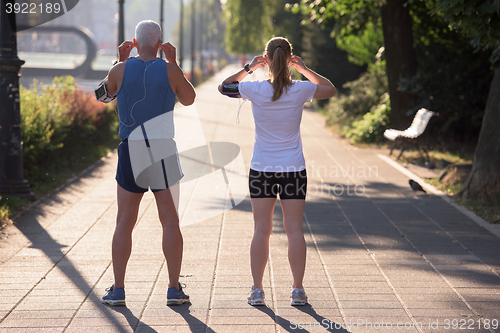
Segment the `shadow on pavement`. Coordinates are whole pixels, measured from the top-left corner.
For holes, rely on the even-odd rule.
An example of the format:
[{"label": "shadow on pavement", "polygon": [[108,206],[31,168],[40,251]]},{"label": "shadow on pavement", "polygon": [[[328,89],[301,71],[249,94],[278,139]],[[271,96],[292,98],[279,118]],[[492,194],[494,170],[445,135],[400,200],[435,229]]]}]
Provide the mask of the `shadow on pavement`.
[{"label": "shadow on pavement", "polygon": [[[341,325],[334,322],[322,316],[318,315],[314,309],[309,303],[304,306],[295,307],[299,310],[311,316],[315,320],[310,322],[312,329],[317,329],[319,324],[323,329],[329,332],[333,332],[350,333],[345,329],[340,327]],[[288,332],[309,332],[307,329],[307,325],[302,326],[299,321],[293,322],[280,316],[276,314],[273,310],[266,306],[256,306],[255,308],[266,314],[275,321],[275,323],[281,327]]]},{"label": "shadow on pavement", "polygon": [[[357,235],[361,237],[369,250],[375,253],[383,253],[387,251],[399,252],[401,257],[414,258],[422,254],[431,258],[431,262],[436,265],[462,265],[475,264],[481,267],[482,261],[491,268],[469,271],[459,270],[447,270],[442,272],[446,278],[460,279],[469,286],[481,285],[496,287],[500,281],[499,276],[500,258],[497,254],[500,250],[500,244],[497,237],[444,201],[432,194],[421,194],[411,197],[411,189],[380,182],[368,182],[364,185],[367,195],[356,195],[352,185],[330,182],[323,184],[325,188],[319,190],[321,195],[308,197],[305,206],[305,213],[308,223],[304,222],[304,233],[309,234],[308,224],[316,238],[317,245],[323,253],[345,253],[351,249],[356,250],[364,249]],[[274,211],[273,234],[286,234],[282,223],[283,215],[279,201]],[[420,271],[434,269],[423,259],[418,266],[411,260],[408,264],[398,263],[408,269]],[[240,211],[252,212],[249,197],[234,208]],[[344,189],[343,193],[334,194],[334,189],[337,184],[337,189]],[[313,244],[308,244],[309,250],[315,251]],[[330,191],[328,196],[325,191]]]},{"label": "shadow on pavement", "polygon": [[[92,292],[94,287],[90,285],[71,261],[66,256],[77,243],[72,247],[61,244],[54,240],[51,236],[39,222],[35,216],[29,222],[29,226],[22,224],[16,226],[21,230],[31,243],[30,248],[40,249],[53,263],[54,265],[42,278],[39,283],[50,283],[50,276],[47,280],[47,276],[56,268],[60,270],[72,283],[76,287],[86,296],[84,302],[91,302],[94,308],[99,309],[109,323],[116,328],[116,332],[130,332],[127,328],[123,327],[117,319],[101,302],[100,298]],[[2,320],[6,318],[13,309],[6,314]],[[71,325],[70,321],[67,325]]]},{"label": "shadow on pavement", "polygon": [[124,318],[126,318],[127,321],[130,327],[135,331],[139,326],[142,327],[146,327],[145,333],[146,332],[158,332],[153,329],[145,324],[137,318],[129,308],[125,306],[116,306],[104,305],[104,306],[109,312],[114,311],[114,312],[122,314]]},{"label": "shadow on pavement", "polygon": [[337,323],[318,314],[310,304],[307,304],[303,306],[298,306],[295,308],[309,315],[313,318],[315,323],[319,323],[326,331],[331,332],[349,332],[349,331],[342,327],[342,323]]},{"label": "shadow on pavement", "polygon": [[[315,320],[310,322],[312,329],[318,329],[318,324],[324,329],[329,332],[341,332],[350,333],[346,329],[339,327],[341,326],[330,320],[322,316],[318,315],[310,304],[307,304],[304,306],[295,307],[299,310],[311,316]],[[293,322],[278,315],[270,308],[266,306],[256,306],[253,308],[257,309],[266,314],[275,321],[275,323],[288,332],[309,332],[307,329],[307,325],[302,326],[299,322]]]},{"label": "shadow on pavement", "polygon": [[[185,321],[189,326],[191,332],[215,333],[215,331],[213,330],[200,320],[192,315],[190,309],[192,303],[188,303],[180,306],[170,306],[169,308],[175,312],[181,315]],[[148,332],[150,331],[145,331]]]},{"label": "shadow on pavement", "polygon": [[[294,328],[295,324],[284,318],[278,315],[270,308],[266,306],[255,306],[254,308],[266,314],[272,319],[276,322],[275,323],[281,327],[288,332],[296,332],[298,327]],[[304,330],[299,330],[302,332],[308,332],[310,331]]]}]

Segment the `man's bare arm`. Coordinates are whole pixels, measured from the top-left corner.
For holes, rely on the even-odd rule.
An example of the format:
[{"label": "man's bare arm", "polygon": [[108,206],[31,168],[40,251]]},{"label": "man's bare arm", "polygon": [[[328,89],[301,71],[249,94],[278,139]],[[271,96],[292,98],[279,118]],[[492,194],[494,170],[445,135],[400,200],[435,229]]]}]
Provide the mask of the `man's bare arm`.
[{"label": "man's bare arm", "polygon": [[193,104],[196,96],[196,93],[191,83],[189,82],[180,68],[176,63],[168,63],[167,66],[168,76],[170,84],[180,103],[186,106]]},{"label": "man's bare arm", "polygon": [[109,72],[107,77],[104,80],[105,86],[106,84],[106,89],[111,97],[116,96],[119,90],[123,76],[124,69],[125,65],[125,62],[121,62],[112,67]]},{"label": "man's bare arm", "polygon": [[190,82],[186,78],[182,70],[178,65],[176,61],[176,49],[171,43],[168,42],[161,44],[160,48],[164,51],[165,57],[167,61],[167,70],[169,82],[180,103],[186,106],[193,104],[195,99],[196,95],[194,88]]}]

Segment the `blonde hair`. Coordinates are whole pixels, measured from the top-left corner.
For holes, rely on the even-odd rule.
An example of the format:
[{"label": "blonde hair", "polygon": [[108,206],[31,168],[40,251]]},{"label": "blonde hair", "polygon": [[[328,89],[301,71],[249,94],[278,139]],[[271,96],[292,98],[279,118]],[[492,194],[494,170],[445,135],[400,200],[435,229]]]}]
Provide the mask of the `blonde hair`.
[{"label": "blonde hair", "polygon": [[135,35],[137,42],[140,46],[155,47],[161,38],[161,28],[158,23],[151,20],[146,20],[140,22],[136,27],[135,31]]},{"label": "blonde hair", "polygon": [[268,41],[265,50],[265,54],[268,59],[269,72],[272,86],[273,84],[274,92],[272,97],[272,101],[276,101],[282,96],[283,92],[286,92],[293,83],[292,82],[290,71],[288,66],[292,51],[292,46],[286,38],[280,37],[275,37]]}]

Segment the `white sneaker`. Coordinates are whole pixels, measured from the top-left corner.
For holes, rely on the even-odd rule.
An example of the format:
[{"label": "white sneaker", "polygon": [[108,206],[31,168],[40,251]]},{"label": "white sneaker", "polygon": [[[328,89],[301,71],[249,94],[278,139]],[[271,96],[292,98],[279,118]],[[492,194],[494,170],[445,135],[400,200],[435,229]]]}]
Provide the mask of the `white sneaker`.
[{"label": "white sneaker", "polygon": [[305,289],[293,288],[291,295],[291,305],[294,306],[301,306],[307,304],[307,296],[304,290]]},{"label": "white sneaker", "polygon": [[265,296],[264,290],[260,288],[254,289],[253,290],[253,286],[250,294],[247,299],[249,305],[265,305],[265,300],[264,302]]}]

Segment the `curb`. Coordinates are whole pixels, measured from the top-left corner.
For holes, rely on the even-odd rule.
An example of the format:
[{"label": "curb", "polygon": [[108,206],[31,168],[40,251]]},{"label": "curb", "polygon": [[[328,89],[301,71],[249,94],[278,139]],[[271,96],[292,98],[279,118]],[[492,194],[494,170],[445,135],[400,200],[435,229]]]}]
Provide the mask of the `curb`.
[{"label": "curb", "polygon": [[433,186],[427,183],[420,177],[416,175],[388,157],[380,154],[376,154],[379,158],[399,171],[404,174],[408,176],[418,182],[424,188],[428,191],[439,197],[446,202],[474,221],[482,227],[486,229],[499,238],[500,238],[500,225],[494,225],[486,221],[465,207],[461,206],[443,192],[437,189]]}]

